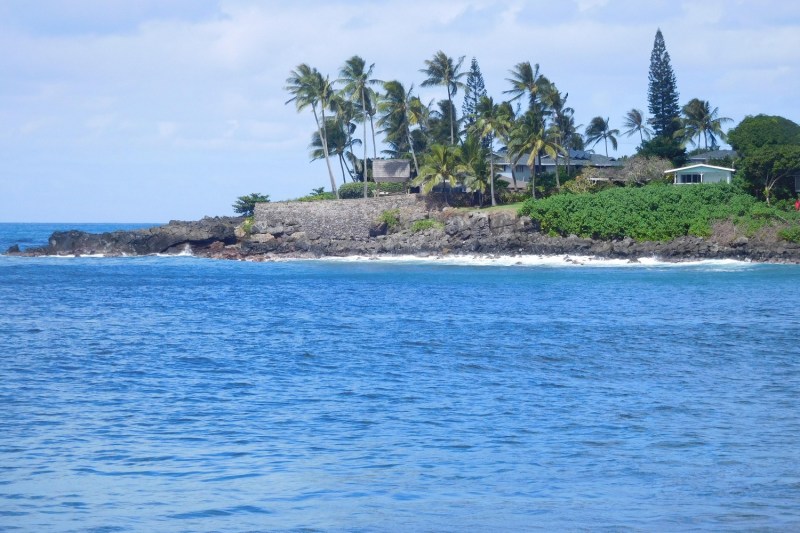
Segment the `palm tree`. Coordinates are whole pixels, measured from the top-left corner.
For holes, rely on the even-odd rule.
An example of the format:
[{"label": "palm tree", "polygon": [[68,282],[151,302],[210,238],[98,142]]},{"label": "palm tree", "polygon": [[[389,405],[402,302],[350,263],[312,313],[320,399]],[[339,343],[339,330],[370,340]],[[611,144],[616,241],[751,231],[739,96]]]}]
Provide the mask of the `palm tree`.
[{"label": "palm tree", "polygon": [[[346,183],[345,171],[353,177],[353,173],[346,161],[355,159],[353,152],[353,147],[361,143],[360,139],[352,139],[349,132],[348,127],[353,125],[341,121],[336,117],[326,117],[327,147],[327,153],[338,157],[343,180],[343,183]],[[312,161],[325,158],[325,151],[323,148],[322,138],[318,132],[314,132],[312,136],[312,140],[310,144]]]},{"label": "palm tree", "polygon": [[379,103],[378,109],[381,115],[378,121],[378,126],[385,129],[381,130],[387,134],[387,141],[399,146],[398,140],[408,142],[408,148],[412,156],[416,173],[419,174],[419,167],[414,147],[414,141],[411,131],[411,125],[421,124],[424,119],[425,113],[420,107],[424,107],[419,99],[412,95],[413,83],[407,92],[401,82],[394,80],[384,83],[385,94]]},{"label": "palm tree", "polygon": [[536,174],[536,159],[542,151],[555,160],[563,149],[548,138],[538,116],[533,112],[528,112],[519,119],[511,134],[511,144],[508,150],[518,154],[530,153],[527,163],[531,171],[531,180],[532,198],[536,198],[535,182]]},{"label": "palm tree", "polygon": [[[325,110],[329,105],[334,93],[333,88],[328,77],[324,77],[317,69],[304,63],[299,65],[292,71],[286,81],[287,84],[285,88],[292,96],[285,104],[294,101],[298,112],[310,106],[313,112],[319,134],[321,139],[327,139]],[[332,191],[339,197],[338,192],[330,163],[327,142],[322,142],[322,146],[331,184]],[[317,114],[317,106],[320,110],[320,115]]]},{"label": "palm tree", "polygon": [[416,186],[420,186],[423,193],[427,194],[437,185],[442,184],[445,190],[445,200],[447,204],[447,190],[457,185],[459,177],[470,171],[461,163],[461,151],[457,146],[436,144],[432,146],[425,158],[419,174],[411,183]]},{"label": "palm tree", "polygon": [[[371,98],[372,92],[370,86],[380,82],[371,78],[374,67],[374,63],[367,67],[365,60],[358,55],[354,55],[346,61],[339,73],[340,77],[337,81],[344,84],[342,91],[347,98],[359,105],[363,123],[364,155],[364,198],[368,197],[368,191],[366,175],[367,161],[367,145],[366,140],[367,134],[366,130],[367,120],[370,116],[367,101]],[[376,152],[374,134],[373,136],[373,151]]]},{"label": "palm tree", "polygon": [[507,115],[500,106],[502,105],[495,104],[491,97],[482,97],[478,103],[476,120],[471,129],[481,141],[488,138],[490,169],[490,177],[491,205],[496,206],[494,186],[494,164],[493,142],[495,135],[499,135],[511,129],[511,124]]},{"label": "palm tree", "polygon": [[[427,77],[422,83],[422,87],[441,85],[446,86],[449,106],[453,107],[452,97],[456,94],[459,87],[466,86],[460,80],[467,73],[461,71],[461,66],[466,56],[461,56],[458,61],[454,63],[453,59],[440,50],[435,54],[431,60],[425,60],[426,68],[419,71],[427,75]],[[455,145],[455,131],[454,114],[450,115],[450,143]]]},{"label": "palm tree", "polygon": [[712,146],[716,146],[717,137],[721,140],[725,141],[727,137],[722,130],[722,124],[733,121],[730,118],[718,116],[718,107],[711,110],[709,102],[695,98],[687,103],[682,109],[683,117],[681,121],[682,125],[681,129],[676,132],[676,136],[683,138],[684,142],[692,142],[696,135],[698,139],[696,145],[699,146],[701,137],[704,141],[704,147],[708,151],[708,143],[710,138]]},{"label": "palm tree", "polygon": [[512,88],[503,93],[513,95],[512,101],[519,99],[527,95],[529,103],[529,111],[539,110],[539,98],[543,88],[550,82],[539,73],[539,65],[531,66],[530,62],[526,61],[517,64],[510,72],[511,76],[505,80],[511,83]]},{"label": "palm tree", "polygon": [[506,163],[509,167],[513,186],[516,192],[517,187],[516,174],[514,169],[516,162],[522,154],[515,151],[515,144],[513,143],[512,134],[516,126],[516,115],[512,106],[507,100],[498,104],[498,125],[500,126],[496,133],[504,145],[506,156]]},{"label": "palm tree", "polygon": [[[566,153],[567,157],[567,165],[569,170],[569,152],[564,148],[565,142],[565,132],[568,136],[574,127],[574,120],[572,117],[575,111],[570,107],[566,106],[566,101],[568,97],[568,93],[562,95],[554,83],[549,83],[544,86],[541,98],[546,110],[549,114],[551,118],[550,126],[548,127],[546,132],[549,139]],[[555,174],[557,189],[561,188],[558,166],[558,160],[556,157],[555,162]]]},{"label": "palm tree", "polygon": [[487,188],[492,180],[492,176],[487,174],[486,161],[486,155],[488,150],[484,147],[479,136],[472,132],[469,132],[461,146],[461,162],[464,166],[464,170],[459,176],[463,181],[464,185],[479,193],[481,208],[483,205],[483,198]]},{"label": "palm tree", "polygon": [[623,126],[628,129],[622,133],[629,137],[638,132],[640,135],[640,139],[641,143],[644,143],[644,138],[650,139],[653,131],[647,124],[647,122],[642,111],[633,107],[632,109],[625,114]]},{"label": "palm tree", "polygon": [[591,120],[585,131],[586,143],[595,146],[600,140],[604,140],[606,156],[608,158],[608,142],[610,141],[614,150],[617,150],[618,145],[616,136],[620,133],[618,129],[611,129],[609,125],[609,119],[603,119],[599,115]]},{"label": "palm tree", "polygon": [[[335,128],[344,133],[346,137],[346,145],[350,150],[346,155],[350,160],[355,158],[351,147],[362,142],[356,139],[354,140],[352,136],[355,132],[357,128],[354,122],[357,115],[355,105],[352,101],[342,98],[340,94],[336,94],[330,103],[330,109],[334,113],[335,123]],[[350,175],[352,180],[355,181],[354,173],[347,164],[346,158],[344,162]],[[329,140],[328,145],[330,154],[332,144]],[[319,146],[321,150],[321,142]]]}]

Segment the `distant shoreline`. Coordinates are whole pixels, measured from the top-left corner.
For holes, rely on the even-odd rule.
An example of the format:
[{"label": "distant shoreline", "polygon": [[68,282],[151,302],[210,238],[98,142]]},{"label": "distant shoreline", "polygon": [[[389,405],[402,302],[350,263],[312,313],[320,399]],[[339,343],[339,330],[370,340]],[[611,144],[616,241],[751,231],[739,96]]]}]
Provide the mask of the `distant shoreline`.
[{"label": "distant shoreline", "polygon": [[621,264],[645,264],[652,261],[667,263],[726,260],[765,263],[800,264],[800,244],[785,242],[766,242],[757,238],[731,237],[720,234],[707,238],[685,236],[666,242],[639,242],[629,238],[607,241],[570,236],[566,237],[548,236],[536,230],[530,219],[509,211],[462,210],[433,208],[413,196],[303,203],[295,202],[258,204],[255,216],[247,225],[242,217],[207,217],[198,221],[174,221],[162,226],[97,234],[74,230],[54,233],[46,246],[22,250],[12,247],[5,253],[17,256],[100,256],[106,257],[191,254],[198,257],[235,260],[268,261],[288,259],[341,258],[425,258],[435,261],[476,258],[481,262],[493,261],[508,264],[524,262],[531,258],[553,258],[564,263],[579,262],[617,261]]}]

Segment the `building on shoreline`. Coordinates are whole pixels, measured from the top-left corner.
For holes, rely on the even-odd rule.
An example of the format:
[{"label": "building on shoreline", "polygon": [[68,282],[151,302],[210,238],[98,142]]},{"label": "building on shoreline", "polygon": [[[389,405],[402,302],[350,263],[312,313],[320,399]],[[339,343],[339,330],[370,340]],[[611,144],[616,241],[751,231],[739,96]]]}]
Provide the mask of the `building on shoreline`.
[{"label": "building on shoreline", "polygon": [[704,164],[696,164],[664,171],[665,175],[674,174],[673,183],[677,185],[685,184],[710,183],[731,183],[733,174],[735,169]]}]

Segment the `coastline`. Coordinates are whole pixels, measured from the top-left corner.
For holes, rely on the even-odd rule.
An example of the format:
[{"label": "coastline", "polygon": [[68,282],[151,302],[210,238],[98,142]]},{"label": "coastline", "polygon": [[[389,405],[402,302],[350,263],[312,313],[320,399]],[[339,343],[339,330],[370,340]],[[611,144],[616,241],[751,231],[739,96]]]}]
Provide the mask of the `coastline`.
[{"label": "coastline", "polygon": [[[242,217],[209,217],[196,221],[172,221],[165,225],[143,229],[123,230],[96,234],[73,230],[53,233],[45,246],[21,250],[13,245],[5,254],[25,257],[48,256],[116,257],[158,255],[172,256],[183,255],[214,259],[264,261],[325,258],[346,261],[376,260],[482,264],[512,266],[529,264],[590,265],[641,265],[719,261],[750,263],[800,264],[800,245],[756,237],[747,238],[725,228],[708,238],[682,237],[666,242],[639,242],[629,238],[612,241],[543,235],[530,220],[511,211],[461,210],[428,205],[416,197],[405,197],[301,203],[258,204],[255,217],[246,223]],[[391,212],[396,222],[389,226],[380,214]],[[415,230],[418,221],[428,221],[430,228]]]}]

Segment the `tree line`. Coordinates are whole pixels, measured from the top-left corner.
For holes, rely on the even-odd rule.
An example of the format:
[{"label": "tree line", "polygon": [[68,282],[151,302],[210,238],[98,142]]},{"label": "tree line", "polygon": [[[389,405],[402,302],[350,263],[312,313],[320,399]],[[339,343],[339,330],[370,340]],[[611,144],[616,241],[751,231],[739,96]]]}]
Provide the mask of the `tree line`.
[{"label": "tree line", "polygon": [[[464,184],[471,190],[490,195],[492,205],[496,204],[495,188],[499,185],[493,164],[500,155],[511,170],[511,178],[516,189],[515,163],[524,157],[531,170],[531,195],[536,198],[536,172],[545,154],[556,163],[555,188],[561,190],[561,176],[575,177],[570,155],[578,150],[596,149],[601,142],[604,155],[617,148],[619,135],[640,136],[637,155],[667,159],[678,165],[685,160],[687,146],[714,150],[726,137],[722,126],[730,121],[706,100],[694,98],[680,108],[676,80],[661,31],[656,31],[648,78],[648,118],[641,109],[632,108],[622,119],[623,132],[613,127],[608,117],[594,116],[586,127],[576,124],[574,109],[567,104],[568,96],[540,71],[539,65],[523,60],[507,72],[505,99],[498,102],[488,96],[478,62],[473,57],[468,69],[464,68],[465,55],[456,59],[440,50],[423,63],[421,87],[442,87],[443,98],[425,103],[415,92],[414,84],[407,85],[399,80],[379,80],[374,75],[375,66],[356,54],[344,62],[335,80],[304,62],[291,71],[285,87],[298,111],[310,110],[316,125],[310,146],[312,159],[325,159],[332,193],[339,194],[331,160],[337,160],[342,181],[362,181],[365,198],[369,176],[369,143],[373,160],[378,158],[376,132],[382,135],[381,156],[410,159],[416,184],[425,192],[438,185]],[[459,115],[454,100],[461,91],[464,95]]]}]

